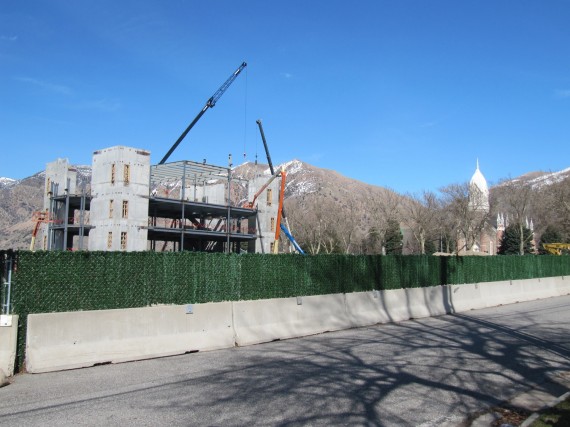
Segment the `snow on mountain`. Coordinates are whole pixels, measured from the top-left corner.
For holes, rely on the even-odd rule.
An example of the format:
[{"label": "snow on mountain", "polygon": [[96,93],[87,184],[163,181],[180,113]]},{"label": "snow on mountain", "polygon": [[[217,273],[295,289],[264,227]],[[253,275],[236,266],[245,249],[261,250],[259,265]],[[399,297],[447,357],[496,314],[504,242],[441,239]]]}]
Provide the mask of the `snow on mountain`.
[{"label": "snow on mountain", "polygon": [[313,193],[317,191],[319,187],[318,183],[318,179],[312,167],[296,159],[280,165],[280,167],[284,168],[287,173],[286,190],[286,195],[287,197]]},{"label": "snow on mountain", "polygon": [[285,163],[281,165],[280,166],[280,167],[285,169],[286,170],[288,174],[296,174],[303,171],[304,167],[303,168],[304,163],[300,161],[295,159],[293,160]]},{"label": "snow on mountain", "polygon": [[72,166],[78,173],[79,174],[86,176],[91,176],[92,172],[92,166],[90,165],[75,165],[73,166]]},{"label": "snow on mountain", "polygon": [[[320,178],[316,168],[299,160],[295,159],[275,166],[274,170],[277,172],[283,168],[286,172],[286,187],[285,198],[289,197],[316,192],[319,187],[318,183]],[[234,173],[242,179],[251,179],[255,176],[264,176],[268,178],[271,176],[271,171],[267,164],[255,164],[251,162],[246,162],[234,168]]]},{"label": "snow on mountain", "polygon": [[18,183],[18,180],[17,180],[10,178],[4,177],[0,177],[0,188],[4,188],[12,186]]},{"label": "snow on mountain", "polygon": [[567,168],[560,171],[554,172],[533,172],[525,174],[517,178],[512,179],[498,185],[499,187],[505,185],[509,182],[517,183],[521,183],[529,185],[535,189],[540,189],[548,186],[562,181],[570,177],[570,168]]},{"label": "snow on mountain", "polygon": [[529,181],[530,185],[534,188],[539,188],[553,184],[562,181],[570,176],[570,167],[565,169],[557,172],[547,173],[543,175],[533,179]]}]

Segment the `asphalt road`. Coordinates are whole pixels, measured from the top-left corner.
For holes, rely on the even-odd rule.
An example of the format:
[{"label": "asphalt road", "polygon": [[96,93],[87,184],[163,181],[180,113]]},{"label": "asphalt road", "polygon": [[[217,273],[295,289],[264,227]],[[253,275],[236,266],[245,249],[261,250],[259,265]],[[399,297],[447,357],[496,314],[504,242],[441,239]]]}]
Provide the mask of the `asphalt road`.
[{"label": "asphalt road", "polygon": [[0,389],[0,425],[21,426],[119,425],[123,426],[192,425],[219,426],[272,425],[286,426],[309,425],[439,426],[445,423],[459,423],[464,417],[510,399],[531,388],[560,387],[560,394],[567,390],[546,380],[570,369],[570,296],[562,297],[458,314],[336,332],[260,345],[54,373],[16,376],[12,384]]}]

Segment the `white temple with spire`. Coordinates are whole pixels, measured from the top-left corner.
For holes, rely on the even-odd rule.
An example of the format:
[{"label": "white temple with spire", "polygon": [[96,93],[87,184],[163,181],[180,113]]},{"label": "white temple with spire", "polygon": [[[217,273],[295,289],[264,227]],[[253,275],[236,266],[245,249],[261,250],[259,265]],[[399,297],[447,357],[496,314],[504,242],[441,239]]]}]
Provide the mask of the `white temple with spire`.
[{"label": "white temple with spire", "polygon": [[486,179],[481,172],[479,167],[479,163],[478,158],[476,164],[476,169],[470,181],[469,202],[469,208],[475,211],[489,212],[490,207],[489,202],[489,191]]},{"label": "white temple with spire", "polygon": [[479,221],[485,221],[485,226],[474,236],[472,242],[467,243],[464,238],[458,239],[457,246],[459,255],[496,255],[497,247],[497,238],[496,231],[492,225],[487,223],[485,218],[488,216],[490,209],[488,184],[480,169],[478,158],[476,164],[476,169],[469,183],[469,209],[479,217]]},{"label": "white temple with spire", "polygon": [[[498,213],[496,221],[496,228],[489,223],[482,229],[480,235],[476,237],[470,248],[466,246],[465,241],[459,240],[458,243],[459,254],[465,255],[477,253],[483,255],[496,255],[500,245],[506,229],[509,225],[509,219],[508,214]],[[489,194],[488,183],[480,170],[478,158],[476,164],[476,169],[469,183],[469,209],[473,212],[477,212],[483,215],[488,215],[490,211]],[[534,235],[534,224],[532,218],[527,218],[524,224]],[[533,247],[535,246],[533,236]]]}]

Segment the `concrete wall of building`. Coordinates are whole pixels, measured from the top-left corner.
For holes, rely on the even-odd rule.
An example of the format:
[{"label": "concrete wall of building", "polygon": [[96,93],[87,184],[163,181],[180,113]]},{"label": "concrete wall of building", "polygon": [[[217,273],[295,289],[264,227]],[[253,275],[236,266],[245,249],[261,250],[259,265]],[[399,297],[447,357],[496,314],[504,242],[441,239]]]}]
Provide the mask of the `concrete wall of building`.
[{"label": "concrete wall of building", "polygon": [[[68,160],[61,158],[46,164],[46,169],[44,186],[43,211],[51,211],[50,218],[51,221],[64,222],[66,218],[65,205],[59,204],[51,205],[51,197],[67,194],[75,194],[77,185],[77,171],[70,165]],[[53,222],[43,224],[38,233],[36,246],[44,250],[51,249],[63,250],[65,246],[63,239],[64,235],[63,231],[58,231],[53,234],[51,242],[48,242],[48,228]],[[73,216],[73,211],[66,215]]]},{"label": "concrete wall of building", "polygon": [[[46,164],[45,182],[44,201],[44,209],[48,209],[50,207],[51,185],[53,183],[57,184],[57,194],[52,194],[55,196],[65,194],[66,190],[70,194],[76,194],[77,178],[77,171],[70,166],[68,159],[60,159]],[[68,184],[68,178],[69,180],[69,187]]]},{"label": "concrete wall of building", "polygon": [[66,313],[32,314],[28,316],[26,366],[29,372],[44,372],[89,366],[100,363],[125,361],[180,354],[190,351],[205,350],[267,342],[277,339],[297,337],[337,330],[439,315],[570,294],[570,278],[564,277],[549,278],[391,290],[263,300],[199,304],[191,306],[163,306],[118,310],[89,311]]},{"label": "concrete wall of building", "polygon": [[18,315],[0,315],[0,369],[7,376],[13,375],[17,348],[17,339],[18,319]]},{"label": "concrete wall of building", "polygon": [[[259,195],[256,202],[256,206],[258,211],[256,228],[258,238],[256,244],[256,252],[261,253],[271,253],[275,237],[275,229],[277,225],[280,185],[281,187],[281,179],[277,178]],[[252,201],[256,192],[266,184],[269,178],[268,176],[263,176],[254,178],[249,182],[248,195],[248,200]]]},{"label": "concrete wall of building", "polygon": [[185,189],[185,199],[197,202],[223,205],[227,205],[227,187],[226,183],[218,183],[203,186],[197,185],[198,186],[191,185]]},{"label": "concrete wall of building", "polygon": [[120,146],[94,151],[93,158],[91,189],[92,198],[90,213],[90,222],[94,228],[90,233],[88,250],[139,251],[147,249],[148,204],[150,171],[150,152],[140,149]]}]

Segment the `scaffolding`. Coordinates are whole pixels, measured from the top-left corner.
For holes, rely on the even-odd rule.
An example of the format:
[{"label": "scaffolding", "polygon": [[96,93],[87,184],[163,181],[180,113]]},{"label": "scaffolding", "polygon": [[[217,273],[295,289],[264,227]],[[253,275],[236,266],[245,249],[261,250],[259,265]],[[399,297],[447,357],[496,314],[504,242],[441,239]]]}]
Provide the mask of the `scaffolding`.
[{"label": "scaffolding", "polygon": [[[148,175],[148,186],[128,185],[129,191],[136,190],[135,197],[145,198],[149,206],[143,210],[143,224],[135,227],[146,231],[146,248],[155,251],[168,251],[247,252],[255,252],[258,237],[257,220],[258,210],[252,206],[242,206],[247,198],[249,181],[232,176],[231,164],[225,167],[190,161],[177,161],[165,164],[151,165]],[[82,190],[81,194],[70,194],[68,189],[73,187],[68,178],[63,194],[59,194],[60,183],[48,181],[45,211],[36,214],[32,245],[41,226],[43,230],[43,250],[83,250],[88,248],[83,239],[93,230],[99,227],[101,221],[117,221],[110,218],[109,209],[95,208],[92,194]],[[108,188],[114,188],[112,198],[121,199],[120,191],[124,186],[115,185],[111,180]],[[118,221],[122,221],[132,213],[127,211]],[[123,210],[128,207],[123,200]],[[100,193],[96,192],[97,201]]]},{"label": "scaffolding", "polygon": [[150,181],[148,238],[152,250],[166,250],[169,242],[171,250],[187,250],[217,252],[254,252],[256,236],[255,221],[257,210],[241,207],[238,202],[233,203],[232,191],[241,180],[232,177],[231,167],[223,167],[189,161],[178,161],[170,163],[151,166]]},{"label": "scaffolding", "polygon": [[[48,250],[71,250],[75,249],[82,250],[84,249],[84,238],[87,237],[92,227],[89,223],[89,214],[91,197],[83,188],[81,194],[70,194],[66,189],[71,187],[68,178],[67,187],[63,194],[58,194],[59,188],[59,183],[50,183],[50,189],[49,206],[46,211],[35,213],[35,226],[30,249],[34,251],[35,237],[42,223],[48,224],[45,236],[46,241],[42,248]],[[77,236],[79,245],[75,248],[72,239]]]}]

